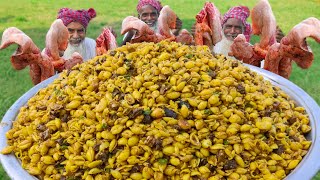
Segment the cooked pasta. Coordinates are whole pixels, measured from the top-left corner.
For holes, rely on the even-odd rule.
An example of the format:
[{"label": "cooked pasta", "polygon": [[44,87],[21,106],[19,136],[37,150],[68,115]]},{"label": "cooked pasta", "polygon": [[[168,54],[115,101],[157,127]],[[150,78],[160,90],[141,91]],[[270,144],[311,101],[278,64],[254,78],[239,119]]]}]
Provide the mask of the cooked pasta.
[{"label": "cooked pasta", "polygon": [[304,136],[311,130],[308,117],[303,107],[298,106],[289,96],[259,75],[237,61],[230,60],[221,55],[212,56],[206,46],[187,46],[172,42],[163,41],[159,43],[144,43],[130,44],[123,46],[75,67],[70,71],[65,71],[53,83],[42,89],[22,107],[11,130],[7,131],[8,146],[2,150],[3,154],[14,153],[25,170],[41,179],[132,179],[219,179],[223,178],[234,179],[282,179],[295,168],[309,149],[311,142]]}]

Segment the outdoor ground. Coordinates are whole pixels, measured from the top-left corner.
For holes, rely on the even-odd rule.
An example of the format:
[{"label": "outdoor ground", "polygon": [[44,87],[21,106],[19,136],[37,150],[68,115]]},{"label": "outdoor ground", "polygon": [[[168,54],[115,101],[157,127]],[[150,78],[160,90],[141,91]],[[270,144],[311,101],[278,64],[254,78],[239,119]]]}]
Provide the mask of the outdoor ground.
[{"label": "outdoor ground", "polygon": [[[124,18],[129,15],[136,15],[135,6],[138,0],[80,0],[76,1],[72,0],[57,0],[53,1],[35,0],[9,0],[11,1],[0,0],[0,35],[7,28],[11,26],[17,27],[30,36],[40,49],[44,48],[45,34],[56,17],[57,11],[63,7],[70,7],[76,9],[87,9],[91,7],[95,8],[97,12],[97,17],[93,19],[88,28],[88,36],[95,39],[100,33],[103,26],[112,26],[118,34],[117,42],[121,42],[122,37],[120,34],[121,23]],[[33,86],[30,79],[28,68],[21,71],[16,71],[11,67],[10,56],[17,47],[14,45],[4,50],[0,51],[0,121],[8,109],[16,100]],[[270,0],[271,5],[278,24],[286,34],[294,25],[311,16],[320,18],[320,0],[310,0],[306,1],[298,0],[288,0],[284,1]],[[294,65],[292,74],[290,80],[296,84],[304,90],[320,105],[320,45],[311,39],[307,39],[315,55],[315,60],[309,69],[303,70]],[[195,22],[195,16],[203,6],[205,0],[161,0],[162,4],[168,4],[178,15],[183,22],[183,28],[190,29],[191,25]],[[213,1],[223,14],[231,7],[237,5],[246,5],[251,9],[257,1],[253,0],[234,0],[232,1],[218,0]],[[0,179],[9,179],[0,166]],[[252,43],[257,42],[259,37],[254,37]],[[314,179],[320,180],[320,172]]]}]

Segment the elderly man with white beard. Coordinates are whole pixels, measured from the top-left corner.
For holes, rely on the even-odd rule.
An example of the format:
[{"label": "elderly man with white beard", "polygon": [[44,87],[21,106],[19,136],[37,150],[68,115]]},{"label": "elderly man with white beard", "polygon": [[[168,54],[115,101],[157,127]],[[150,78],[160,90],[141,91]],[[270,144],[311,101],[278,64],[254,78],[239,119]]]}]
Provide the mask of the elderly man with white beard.
[{"label": "elderly man with white beard", "polygon": [[244,6],[235,6],[237,7],[230,8],[226,14],[225,12],[222,22],[222,26],[223,36],[221,41],[217,43],[214,47],[214,53],[221,54],[228,56],[229,50],[230,52],[230,47],[233,42],[234,39],[240,34],[244,34],[245,37],[247,42],[250,42],[251,32],[252,32],[251,25],[246,21],[250,14],[250,11],[248,7]]},{"label": "elderly man with white beard", "polygon": [[92,8],[87,9],[89,10],[73,10],[69,8],[63,8],[59,10],[57,18],[62,20],[64,24],[67,28],[69,32],[69,40],[67,49],[63,52],[61,52],[61,56],[65,59],[70,59],[73,53],[77,52],[82,56],[83,60],[87,60],[91,59],[96,56],[96,50],[95,52],[96,45],[96,41],[90,38],[86,37],[87,28],[88,24],[92,18],[96,17],[96,11]]},{"label": "elderly man with white beard", "polygon": [[[138,13],[138,18],[142,21],[146,23],[155,33],[159,33],[158,24],[158,20],[162,6],[160,1],[158,0],[138,0],[138,5],[137,3],[136,9]],[[124,45],[132,39],[134,38],[136,31],[132,30],[131,30],[124,35],[123,41],[120,45]],[[182,27],[182,22],[177,16],[176,25],[176,29],[172,29],[171,32],[176,36],[178,35]]]}]

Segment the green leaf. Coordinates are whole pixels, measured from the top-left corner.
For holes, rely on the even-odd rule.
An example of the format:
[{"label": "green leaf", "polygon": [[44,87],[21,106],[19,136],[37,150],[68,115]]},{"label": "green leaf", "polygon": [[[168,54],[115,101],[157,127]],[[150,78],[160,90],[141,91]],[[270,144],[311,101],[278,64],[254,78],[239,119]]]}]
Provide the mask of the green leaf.
[{"label": "green leaf", "polygon": [[130,80],[131,77],[130,74],[126,74],[125,76],[124,74],[124,78],[128,80]]},{"label": "green leaf", "polygon": [[74,87],[76,86],[76,81],[73,81],[71,85]]},{"label": "green leaf", "polygon": [[224,145],[228,145],[229,144],[228,140],[225,139],[223,142]]},{"label": "green leaf", "polygon": [[162,158],[158,160],[159,164],[164,165],[168,163],[168,160],[164,158]]},{"label": "green leaf", "polygon": [[150,115],[151,114],[151,110],[144,110],[143,114],[146,115]]},{"label": "green leaf", "polygon": [[61,145],[60,148],[62,150],[68,149],[68,146],[66,145]]},{"label": "green leaf", "polygon": [[103,129],[106,129],[108,127],[106,123],[103,123],[102,126]]},{"label": "green leaf", "polygon": [[204,112],[206,115],[211,115],[212,113],[213,112],[209,109],[205,109]]}]

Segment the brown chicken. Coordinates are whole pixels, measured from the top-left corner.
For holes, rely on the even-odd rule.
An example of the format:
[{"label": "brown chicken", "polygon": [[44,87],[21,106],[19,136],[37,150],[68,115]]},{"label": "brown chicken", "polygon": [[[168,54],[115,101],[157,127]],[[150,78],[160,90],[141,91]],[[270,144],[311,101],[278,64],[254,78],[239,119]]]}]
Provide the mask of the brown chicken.
[{"label": "brown chicken", "polygon": [[263,59],[260,55],[255,52],[253,46],[248,42],[247,42],[245,37],[243,34],[239,34],[234,40],[232,46],[231,44],[230,49],[229,56],[233,56],[237,59],[242,61],[245,63],[250,64],[255,66],[260,67],[261,60]]},{"label": "brown chicken", "polygon": [[210,28],[212,32],[212,41],[213,45],[221,41],[222,37],[222,33],[221,18],[221,14],[219,10],[217,8],[212,2],[206,2],[205,4],[205,8],[208,14],[207,19],[208,17],[208,23]]},{"label": "brown chicken", "polygon": [[176,27],[176,21],[177,17],[173,10],[171,10],[169,6],[165,5],[161,10],[158,19],[158,27],[160,35],[164,37],[162,38],[169,40],[169,41],[173,41],[175,40],[175,36],[171,33],[171,29],[175,29]]},{"label": "brown chicken", "polygon": [[40,52],[38,48],[34,43],[31,38],[24,33],[20,30],[14,27],[10,27],[3,32],[1,45],[0,49],[4,49],[12,44],[17,44],[18,46],[17,50],[14,53],[11,57],[11,63],[13,68],[17,70],[19,70],[23,69],[27,66],[29,65],[32,60],[33,59],[37,59],[40,54]]},{"label": "brown chicken", "polygon": [[212,47],[222,39],[222,35],[221,16],[220,11],[216,8],[212,2],[206,2],[202,10],[196,15],[195,36],[195,44],[198,45],[206,45],[210,47],[212,50]]},{"label": "brown chicken", "polygon": [[260,41],[257,46],[256,49],[261,48],[261,50],[267,50],[270,46],[276,42],[276,21],[270,5],[268,1],[269,0],[260,0],[254,7],[251,12],[253,34],[261,36],[260,37]]},{"label": "brown chicken", "polygon": [[81,63],[83,62],[83,58],[82,57],[79,53],[75,52],[71,55],[71,60],[67,60],[64,65],[64,69],[70,69],[76,65]]},{"label": "brown chicken", "polygon": [[195,42],[194,41],[193,37],[190,32],[185,29],[182,29],[178,36],[176,36],[176,42],[179,42],[186,45],[191,45]]},{"label": "brown chicken", "polygon": [[159,42],[163,40],[174,41],[189,45],[194,44],[194,41],[192,35],[185,29],[181,30],[181,31],[176,37],[172,32],[172,30],[176,28],[177,17],[175,13],[171,10],[169,6],[164,6],[160,12],[160,14],[158,18],[158,27],[159,33],[154,32],[147,24],[136,17],[130,16],[127,17],[123,20],[122,25],[121,34],[123,35],[128,32],[130,31],[134,31],[135,33],[129,43],[148,42],[155,42],[155,43]]},{"label": "brown chicken", "polygon": [[59,51],[63,51],[67,49],[68,44],[68,40],[69,34],[68,30],[64,24],[63,23],[61,19],[57,19],[52,23],[50,28],[46,35],[46,42],[45,40],[46,48],[45,53],[50,57],[52,58],[54,62],[52,63],[56,64],[61,63],[59,64],[64,64],[64,61],[61,57],[60,59]]},{"label": "brown chicken", "polygon": [[0,44],[0,49],[4,49],[12,44],[17,44],[18,48],[11,57],[11,62],[14,69],[19,70],[23,69],[27,66],[30,66],[30,74],[33,84],[37,84],[46,79],[54,75],[54,70],[53,66],[51,62],[48,58],[42,58],[39,48],[35,45],[31,38],[24,33],[20,30],[14,27],[10,27],[3,32],[1,46]]},{"label": "brown chicken", "polygon": [[312,17],[310,17],[293,27],[293,28],[281,41],[282,46],[283,50],[283,54],[282,55],[290,58],[296,62],[299,67],[304,68],[309,68],[311,65],[313,61],[314,57],[311,49],[308,45],[306,40],[307,36],[313,38],[316,42],[320,43],[320,20],[316,18]]},{"label": "brown chicken", "polygon": [[108,50],[112,50],[116,48],[117,48],[117,44],[115,36],[113,34],[111,29],[109,28],[104,28],[102,32],[98,37],[96,40],[96,54],[99,55],[105,54]]},{"label": "brown chicken", "polygon": [[5,30],[2,36],[2,40],[1,44],[0,49],[3,49],[7,47],[12,44],[16,44],[19,46],[15,52],[11,57],[11,62],[14,69],[20,70],[26,67],[26,66],[30,66],[30,74],[32,81],[35,85],[48,78],[55,74],[55,70],[60,71],[64,69],[71,69],[75,65],[83,62],[82,58],[79,53],[74,53],[71,59],[67,60],[64,59],[59,56],[59,51],[64,51],[67,47],[69,34],[67,29],[64,25],[60,19],[54,21],[51,26],[46,36],[46,47],[41,53],[39,48],[35,45],[31,38],[24,33],[20,30],[14,27],[9,28]]},{"label": "brown chicken", "polygon": [[[55,69],[56,70],[60,72],[65,69],[71,69],[70,65],[73,64],[75,65],[83,62],[82,58],[80,59],[78,58],[80,54],[76,53],[74,57],[78,57],[74,59],[73,58],[66,60],[59,56],[60,51],[64,51],[67,49],[68,43],[69,34],[68,30],[64,24],[63,23],[61,19],[56,19],[51,25],[51,26],[46,36],[46,47],[43,51],[42,54],[43,54],[47,55],[43,57],[48,57],[52,62],[53,65]],[[66,61],[71,61],[73,62],[68,62],[69,66],[65,66]],[[65,68],[68,67],[70,68]]]},{"label": "brown chicken", "polygon": [[274,73],[279,74],[279,67],[280,61],[284,58],[280,56],[280,43],[276,43],[271,46],[270,47],[266,55],[264,65],[264,69],[268,70],[269,71]]},{"label": "brown chicken", "polygon": [[282,77],[289,78],[291,73],[292,67],[292,61],[295,61],[299,67],[304,68],[308,68],[311,66],[314,56],[311,50],[306,41],[306,37],[311,37],[316,40],[316,42],[320,43],[320,21],[316,18],[311,17],[296,25],[288,34],[288,35],[283,38],[280,43],[277,43],[270,47],[270,48],[265,59],[264,69],[268,70],[274,73],[281,75]]},{"label": "brown chicken", "polygon": [[265,58],[264,66],[263,68],[269,71],[279,75],[285,78],[289,79],[292,69],[292,61],[289,57],[283,56],[281,54],[281,45],[280,43],[276,43],[269,47],[267,54]]},{"label": "brown chicken", "polygon": [[62,20],[58,19],[52,23],[50,28],[46,35],[46,42],[45,40],[46,47],[42,52],[42,57],[44,57],[52,62],[53,66],[60,71],[62,71],[65,60],[62,58],[60,58],[59,51],[63,51],[67,48],[68,42],[68,32],[67,28],[63,24]]},{"label": "brown chicken", "polygon": [[133,30],[137,32],[135,33],[134,37],[131,39],[130,43],[144,42],[157,42],[158,40],[158,39],[155,33],[147,24],[136,17],[130,16],[128,16],[123,20],[122,25],[121,34],[123,35],[129,31]]},{"label": "brown chicken", "polygon": [[[260,36],[260,41],[254,45],[252,45],[243,40],[243,37],[238,35],[239,39],[233,44],[229,54],[233,56],[238,59],[243,60],[243,62],[256,66],[260,67],[261,62],[266,56],[268,52],[269,47],[276,43],[276,22],[270,5],[267,0],[260,0],[251,11],[252,23],[253,34]],[[248,50],[246,52],[238,50],[244,48]],[[246,53],[246,56],[243,56],[242,53]],[[249,50],[251,46],[252,50]],[[251,58],[248,59],[249,55]]]}]

